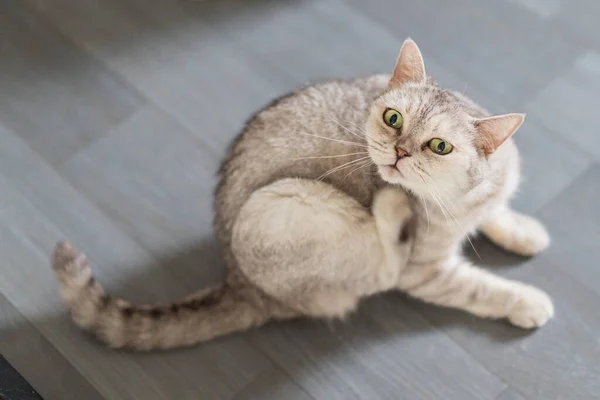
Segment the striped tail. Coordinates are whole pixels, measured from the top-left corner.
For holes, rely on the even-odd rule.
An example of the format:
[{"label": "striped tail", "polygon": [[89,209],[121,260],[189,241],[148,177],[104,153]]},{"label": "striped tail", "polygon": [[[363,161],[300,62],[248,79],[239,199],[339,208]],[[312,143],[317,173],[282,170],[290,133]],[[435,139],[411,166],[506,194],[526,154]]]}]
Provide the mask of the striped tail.
[{"label": "striped tail", "polygon": [[66,242],[60,242],[55,248],[52,258],[52,265],[56,276],[61,285],[61,296],[71,312],[74,322],[82,328],[92,333],[111,348],[126,348],[140,350],[167,349],[188,346],[203,342],[219,336],[248,329],[265,323],[273,317],[267,299],[257,289],[247,286],[237,288],[224,283],[207,288],[181,301],[166,305],[134,306],[123,300],[109,296],[95,279],[85,256]]}]

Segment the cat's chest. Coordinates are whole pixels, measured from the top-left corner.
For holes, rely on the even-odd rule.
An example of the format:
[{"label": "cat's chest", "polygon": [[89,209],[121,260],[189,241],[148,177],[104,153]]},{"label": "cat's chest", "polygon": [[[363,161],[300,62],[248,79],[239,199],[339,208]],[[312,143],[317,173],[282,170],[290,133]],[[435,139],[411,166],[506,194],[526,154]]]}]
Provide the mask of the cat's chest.
[{"label": "cat's chest", "polygon": [[462,244],[470,233],[474,232],[482,218],[482,213],[477,210],[471,210],[471,212],[466,214],[454,214],[446,209],[442,210],[431,204],[426,205],[422,202],[418,204],[413,202],[414,220],[414,235],[413,256],[426,259],[433,258],[442,258],[450,254],[458,252]]}]

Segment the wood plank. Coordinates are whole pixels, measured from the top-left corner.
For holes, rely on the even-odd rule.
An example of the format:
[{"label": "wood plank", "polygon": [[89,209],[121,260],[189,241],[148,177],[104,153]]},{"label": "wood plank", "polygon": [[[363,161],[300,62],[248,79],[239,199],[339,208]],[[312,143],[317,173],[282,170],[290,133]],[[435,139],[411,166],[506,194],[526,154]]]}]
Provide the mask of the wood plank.
[{"label": "wood plank", "polygon": [[524,9],[535,13],[541,17],[547,19],[556,17],[563,9],[563,3],[559,0],[507,0],[508,2],[513,3],[518,5]]},{"label": "wood plank", "polygon": [[[235,56],[237,52],[228,39],[206,25],[201,15],[191,14],[189,2],[172,2],[156,3],[153,7],[133,1],[124,2],[111,0],[100,2],[89,0],[78,1],[61,0],[46,8],[37,1],[30,1],[31,6],[36,6],[67,35],[105,64],[111,70],[123,77],[146,97],[181,121],[192,130],[204,136],[216,151],[221,151],[232,136],[239,131],[243,121],[258,104],[265,103],[278,93],[269,91],[269,77],[256,73],[257,68],[250,65],[245,58]],[[237,2],[239,9],[244,7],[242,2]]]},{"label": "wood plank", "polygon": [[60,303],[48,262],[49,252],[55,241],[66,236],[74,239],[88,254],[100,281],[114,292],[134,300],[164,299],[174,294],[184,294],[191,285],[173,277],[162,263],[139,247],[136,243],[117,229],[106,217],[43,162],[15,136],[4,130],[0,130],[0,190],[2,197],[3,222],[0,226],[0,251],[4,260],[0,267],[0,290],[40,331],[107,399],[166,399],[196,396],[218,399],[228,399],[271,366],[270,362],[252,348],[240,337],[232,337],[182,351],[147,355],[108,351],[73,326]]},{"label": "wood plank", "polygon": [[216,182],[216,171],[219,164],[219,157],[188,130],[168,115],[155,107],[147,107],[123,124],[77,155],[64,165],[61,171],[70,182],[90,199],[123,231],[133,238],[152,254],[164,261],[164,267],[190,290],[199,288],[222,280],[224,269],[223,262],[212,232],[213,208],[212,192]]},{"label": "wood plank", "polygon": [[505,390],[497,399],[498,400],[527,400],[517,392],[509,388],[510,389]]},{"label": "wood plank", "polygon": [[546,222],[551,234],[553,242],[548,251],[547,257],[555,264],[559,265],[562,269],[595,292],[600,294],[600,270],[594,260],[600,259],[600,216],[598,212],[600,201],[600,164],[595,164],[582,174],[558,196],[541,210],[539,214]]},{"label": "wood plank", "polygon": [[482,87],[485,96],[476,100],[482,101],[492,97],[521,107],[531,100],[557,76],[570,68],[574,59],[583,53],[585,48],[559,30],[552,19],[540,18],[537,14],[519,8],[508,2],[483,3],[476,0],[463,0],[451,3],[440,0],[431,1],[426,3],[403,1],[401,5],[392,0],[378,0],[378,7],[359,0],[352,0],[350,4],[400,37],[411,36],[423,48],[425,59],[434,60],[439,64],[469,78],[470,85]]},{"label": "wood plank", "polygon": [[[102,400],[103,398],[89,383],[39,332],[4,296],[0,294],[0,352],[39,393],[46,400]],[[0,397],[3,393],[9,400],[13,398],[8,392],[8,388],[3,386],[11,383],[0,378],[1,384],[5,391],[0,390]]]},{"label": "wood plank", "polygon": [[541,260],[501,274],[536,285],[547,291],[553,298],[556,310],[555,318],[534,333],[510,326],[506,322],[481,320],[461,312],[426,306],[419,303],[413,304],[417,310],[471,354],[489,370],[529,399],[549,400],[597,398],[600,389],[598,360],[600,356],[597,333],[600,324],[595,305],[599,300],[598,296],[565,273],[549,261]]},{"label": "wood plank", "polygon": [[[541,122],[544,118],[541,114],[531,113],[514,137],[520,152],[521,166],[521,184],[512,204],[519,211],[531,214],[536,212],[567,188],[573,180],[586,171],[594,162],[594,157],[584,152],[570,141],[554,131],[548,129],[546,125]],[[560,153],[560,162],[557,162],[552,155]]]},{"label": "wood plank", "polygon": [[299,385],[314,399],[415,399],[494,399],[505,389],[506,385],[479,365],[470,355],[422,319],[402,302],[402,298],[374,298],[365,304],[356,315],[343,322],[329,324],[325,322],[302,320],[273,325],[251,333],[252,341],[284,370]]},{"label": "wood plank", "polygon": [[314,399],[311,397],[291,380],[284,372],[279,369],[274,369],[266,372],[258,378],[247,387],[242,390],[233,400],[279,400],[283,399],[288,400],[310,400]]},{"label": "wood plank", "polygon": [[583,174],[558,197],[542,208],[539,214],[549,227],[554,242],[546,253],[538,257],[528,260],[509,255],[491,245],[477,248],[482,260],[477,263],[489,266],[501,275],[536,285],[549,293],[555,303],[556,315],[547,325],[535,331],[527,331],[510,326],[504,322],[482,320],[464,313],[425,305],[415,301],[412,306],[465,349],[488,369],[528,399],[597,399],[600,392],[600,345],[600,338],[597,333],[600,329],[600,314],[596,311],[600,298],[599,273],[593,260],[600,256],[598,249],[600,221],[596,211],[600,198],[600,166],[594,166]]},{"label": "wood plank", "polygon": [[0,99],[0,120],[23,138],[51,164],[60,164],[62,160],[102,135],[107,130],[125,119],[145,102],[137,93],[72,44],[41,16],[18,1],[2,1],[0,5],[0,37],[2,41],[0,48]]},{"label": "wood plank", "polygon": [[571,60],[574,65],[569,71],[556,77],[527,107],[528,112],[537,116],[547,131],[555,132],[567,140],[579,146],[580,154],[584,157],[589,154],[600,161],[600,154],[594,145],[598,141],[596,116],[597,110],[597,94],[600,90],[600,52],[589,52],[579,57]]},{"label": "wood plank", "polygon": [[[0,289],[78,372],[108,399],[234,398],[273,398],[295,396],[319,399],[351,398],[538,399],[590,399],[598,394],[598,277],[593,261],[597,259],[597,165],[585,172],[599,158],[593,150],[598,64],[597,3],[587,0],[568,6],[558,1],[515,0],[486,4],[472,0],[422,2],[377,0],[372,2],[288,1],[149,2],[142,0],[25,0],[28,7],[11,0],[0,6],[0,56],[0,120],[23,139],[0,128],[0,277]],[[484,241],[476,244],[486,264],[504,266],[498,273],[541,285],[556,299],[557,316],[546,328],[527,336],[504,324],[479,320],[462,313],[425,306],[394,295],[368,302],[357,316],[338,326],[299,320],[178,352],[143,355],[107,352],[72,326],[60,305],[46,260],[55,240],[70,236],[88,252],[102,282],[116,293],[137,301],[172,298],[221,277],[222,263],[210,235],[212,174],[227,143],[239,130],[244,119],[269,99],[314,79],[389,71],[404,37],[413,36],[424,50],[428,70],[445,85],[464,91],[494,112],[528,111],[529,119],[516,138],[523,152],[526,181],[515,203],[523,211],[536,212],[550,225],[555,244],[544,257],[529,261],[506,255]],[[36,157],[24,140],[55,167],[64,165],[65,179]],[[286,371],[280,372],[262,352]]]}]

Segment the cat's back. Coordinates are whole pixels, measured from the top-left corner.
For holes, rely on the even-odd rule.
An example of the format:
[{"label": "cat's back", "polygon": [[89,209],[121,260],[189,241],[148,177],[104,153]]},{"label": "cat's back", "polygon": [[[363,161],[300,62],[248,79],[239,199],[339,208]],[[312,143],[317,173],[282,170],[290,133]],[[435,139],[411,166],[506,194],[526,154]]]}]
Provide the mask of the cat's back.
[{"label": "cat's back", "polygon": [[[231,226],[240,208],[254,191],[279,179],[294,177],[313,179],[321,178],[346,192],[364,204],[369,204],[377,182],[367,156],[364,124],[372,102],[386,87],[389,77],[383,74],[349,81],[332,81],[307,87],[279,98],[258,112],[249,120],[241,134],[232,143],[220,169],[220,181],[215,194],[216,228],[222,240],[229,236]],[[349,162],[347,168],[341,166]]]}]

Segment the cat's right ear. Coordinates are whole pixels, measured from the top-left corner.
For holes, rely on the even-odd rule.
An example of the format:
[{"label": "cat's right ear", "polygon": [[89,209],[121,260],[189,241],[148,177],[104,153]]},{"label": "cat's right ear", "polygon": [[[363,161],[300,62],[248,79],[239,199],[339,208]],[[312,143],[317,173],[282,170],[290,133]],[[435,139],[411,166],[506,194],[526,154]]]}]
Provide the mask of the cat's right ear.
[{"label": "cat's right ear", "polygon": [[422,82],[426,80],[425,68],[422,55],[416,43],[412,39],[408,38],[404,42],[401,48],[394,70],[393,74],[387,86],[391,88],[400,86],[408,82]]}]

